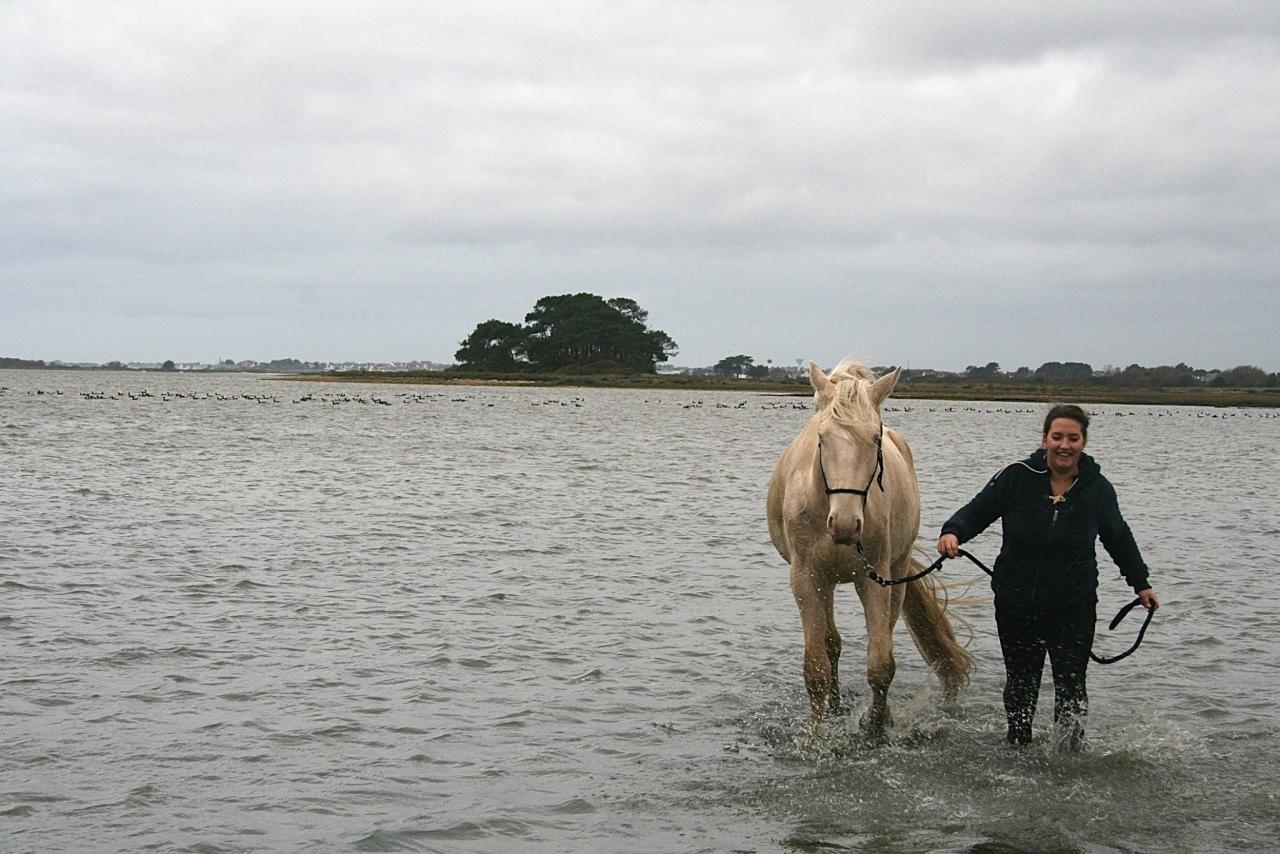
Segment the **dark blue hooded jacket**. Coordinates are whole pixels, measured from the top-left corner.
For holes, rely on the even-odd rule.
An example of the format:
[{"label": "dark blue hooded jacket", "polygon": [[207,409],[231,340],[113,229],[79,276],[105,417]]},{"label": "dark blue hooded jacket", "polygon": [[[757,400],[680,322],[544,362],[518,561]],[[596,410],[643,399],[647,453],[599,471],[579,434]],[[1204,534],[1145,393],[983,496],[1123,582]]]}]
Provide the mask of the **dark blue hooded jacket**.
[{"label": "dark blue hooded jacket", "polygon": [[978,535],[999,517],[1003,523],[1003,542],[993,567],[992,587],[998,606],[1030,607],[1042,613],[1096,599],[1098,573],[1095,543],[1099,538],[1135,593],[1150,587],[1147,570],[1131,531],[1120,512],[1115,491],[1091,456],[1080,455],[1077,480],[1059,503],[1054,503],[1044,449],[1040,449],[1021,462],[1010,465],[995,475],[979,493],[944,524],[942,534],[954,534],[962,544]]}]

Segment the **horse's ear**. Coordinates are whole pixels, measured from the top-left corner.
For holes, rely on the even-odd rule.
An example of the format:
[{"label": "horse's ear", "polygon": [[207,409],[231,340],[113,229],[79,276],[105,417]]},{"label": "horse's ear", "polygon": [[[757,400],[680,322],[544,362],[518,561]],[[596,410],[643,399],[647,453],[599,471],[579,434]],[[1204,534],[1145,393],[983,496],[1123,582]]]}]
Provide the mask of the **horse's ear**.
[{"label": "horse's ear", "polygon": [[811,385],[814,390],[816,395],[821,398],[828,398],[834,395],[834,386],[827,374],[825,374],[817,363],[809,361],[808,366]]},{"label": "horse's ear", "polygon": [[878,379],[868,389],[869,396],[875,407],[879,409],[895,387],[901,372],[900,366],[889,373]]}]

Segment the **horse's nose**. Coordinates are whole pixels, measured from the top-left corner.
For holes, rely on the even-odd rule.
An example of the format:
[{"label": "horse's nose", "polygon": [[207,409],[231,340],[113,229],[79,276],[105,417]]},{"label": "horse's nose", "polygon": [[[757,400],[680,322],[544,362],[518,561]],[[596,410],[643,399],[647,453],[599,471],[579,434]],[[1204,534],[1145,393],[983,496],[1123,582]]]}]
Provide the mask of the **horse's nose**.
[{"label": "horse's nose", "polygon": [[842,518],[832,511],[827,518],[826,525],[829,533],[837,544],[850,545],[861,537],[863,526],[863,518],[859,515],[853,515],[851,519],[847,516]]}]

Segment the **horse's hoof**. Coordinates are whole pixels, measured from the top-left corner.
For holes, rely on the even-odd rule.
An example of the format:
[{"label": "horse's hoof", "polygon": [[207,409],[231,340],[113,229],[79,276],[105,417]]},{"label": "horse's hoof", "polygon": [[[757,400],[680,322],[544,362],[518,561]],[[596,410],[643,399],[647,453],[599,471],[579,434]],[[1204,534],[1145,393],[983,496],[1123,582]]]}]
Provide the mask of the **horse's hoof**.
[{"label": "horse's hoof", "polygon": [[954,682],[950,683],[944,682],[942,687],[941,698],[942,703],[948,705],[954,704],[958,702],[965,686],[964,682]]},{"label": "horse's hoof", "polygon": [[892,717],[887,713],[873,714],[869,710],[860,719],[860,730],[869,738],[882,740],[887,737],[887,733],[892,724]]}]

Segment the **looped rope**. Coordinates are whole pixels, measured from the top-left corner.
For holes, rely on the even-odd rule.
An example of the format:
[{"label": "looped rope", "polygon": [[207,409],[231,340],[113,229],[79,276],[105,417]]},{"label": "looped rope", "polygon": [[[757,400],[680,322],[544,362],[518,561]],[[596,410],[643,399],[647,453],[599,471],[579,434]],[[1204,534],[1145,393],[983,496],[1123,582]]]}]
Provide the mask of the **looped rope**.
[{"label": "looped rope", "polygon": [[[1147,609],[1144,621],[1132,646],[1124,652],[1109,658],[1103,658],[1090,651],[1090,656],[1093,661],[1105,665],[1120,661],[1133,653],[1141,643],[1155,613],[1154,609]],[[1120,609],[1108,626],[1108,630],[1114,630],[1117,626],[1135,607],[1140,606],[1142,602],[1141,597],[1138,597]]]},{"label": "looped rope", "polygon": [[[951,557],[943,554],[928,567],[918,573],[898,579],[886,579],[878,574],[867,559],[859,539],[855,544],[865,566],[868,578],[881,586],[886,587],[908,583],[919,579],[935,571],[940,571],[943,563]],[[1101,657],[1090,651],[1090,658],[1099,664],[1105,665],[1117,662],[1131,655],[1141,644],[1154,615],[1154,609],[1147,609],[1144,621],[1132,646],[1118,655],[1106,658]],[[1108,626],[1108,631],[1113,631],[1134,608],[1140,606],[1142,602],[1141,597],[1137,597],[1120,609]],[[995,577],[993,571],[982,562],[964,549],[957,549],[958,554],[967,558],[989,576]]]}]

